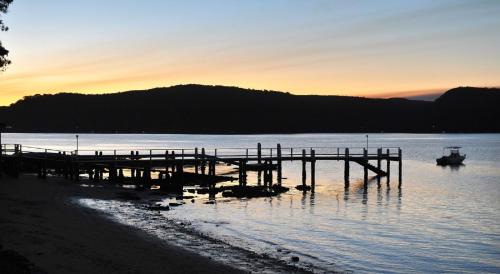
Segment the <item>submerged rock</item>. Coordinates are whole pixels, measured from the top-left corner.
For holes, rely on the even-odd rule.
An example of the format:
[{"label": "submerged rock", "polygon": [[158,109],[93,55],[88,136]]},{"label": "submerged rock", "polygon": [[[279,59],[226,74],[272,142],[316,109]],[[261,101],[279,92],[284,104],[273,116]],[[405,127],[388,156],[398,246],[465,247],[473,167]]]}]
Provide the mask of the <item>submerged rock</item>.
[{"label": "submerged rock", "polygon": [[169,206],[174,207],[183,205],[181,204],[183,203],[178,203],[173,202],[169,203]]},{"label": "submerged rock", "polygon": [[147,207],[148,210],[161,211],[166,211],[170,210],[170,207],[169,206],[155,205],[151,205]]},{"label": "submerged rock", "polygon": [[222,196],[225,197],[250,198],[259,197],[268,197],[275,196],[281,193],[283,193],[289,190],[289,188],[284,187],[276,185],[270,188],[263,186],[237,186],[228,188],[222,192]]},{"label": "submerged rock", "polygon": [[294,188],[298,189],[296,190],[307,191],[311,190],[311,186],[303,185],[298,185]]}]

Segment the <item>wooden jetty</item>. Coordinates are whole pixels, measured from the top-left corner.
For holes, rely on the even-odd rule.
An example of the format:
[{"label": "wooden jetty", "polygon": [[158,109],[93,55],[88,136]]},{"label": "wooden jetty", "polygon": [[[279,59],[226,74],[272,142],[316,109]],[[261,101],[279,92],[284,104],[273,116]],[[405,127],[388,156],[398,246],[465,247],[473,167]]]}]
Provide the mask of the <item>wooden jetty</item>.
[{"label": "wooden jetty", "polygon": [[[389,186],[391,162],[398,162],[399,188],[402,181],[402,151],[399,147],[385,148],[310,147],[283,147],[279,144],[270,148],[263,148],[259,142],[256,148],[222,148],[164,149],[104,150],[94,151],[84,150],[66,151],[26,146],[19,144],[0,144],[0,173],[17,176],[22,172],[35,173],[41,178],[46,178],[48,174],[67,178],[76,181],[82,180],[99,181],[105,180],[111,183],[126,184],[160,185],[168,189],[181,189],[186,185],[201,185],[213,188],[221,181],[238,181],[238,187],[247,187],[247,172],[258,172],[258,187],[279,190],[282,184],[283,176],[282,164],[286,161],[301,161],[302,173],[302,183],[297,189],[314,191],[316,176],[316,161],[344,161],[344,184],[348,189],[350,177],[350,166],[354,163],[362,166],[364,186],[367,187],[369,171],[376,175],[379,185],[381,177],[386,177]],[[237,170],[237,177],[217,173],[217,167],[229,166]],[[382,161],[386,161],[386,169],[382,169]],[[307,185],[308,164],[310,184]]]}]

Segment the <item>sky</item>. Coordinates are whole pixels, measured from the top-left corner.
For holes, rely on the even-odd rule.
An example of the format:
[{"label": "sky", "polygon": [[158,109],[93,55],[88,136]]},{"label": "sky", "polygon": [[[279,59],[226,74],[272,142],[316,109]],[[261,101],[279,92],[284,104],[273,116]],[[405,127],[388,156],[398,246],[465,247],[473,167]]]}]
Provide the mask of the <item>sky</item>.
[{"label": "sky", "polygon": [[381,97],[416,96],[422,94],[439,92],[458,86],[500,86],[500,0],[409,1],[261,0],[246,1],[222,0],[87,0],[83,1],[53,0],[14,0],[7,15],[2,16],[11,30],[0,33],[0,40],[9,51],[12,63],[5,72],[0,72],[0,105],[8,105],[30,94],[63,92],[104,93],[193,83],[286,91],[296,94],[322,94]]}]

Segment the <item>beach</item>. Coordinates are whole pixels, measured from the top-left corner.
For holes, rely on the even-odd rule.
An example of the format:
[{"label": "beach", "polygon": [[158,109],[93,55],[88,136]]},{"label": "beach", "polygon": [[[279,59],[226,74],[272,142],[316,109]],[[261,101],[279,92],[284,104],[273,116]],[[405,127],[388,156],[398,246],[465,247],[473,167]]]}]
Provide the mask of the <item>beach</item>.
[{"label": "beach", "polygon": [[17,179],[4,176],[0,181],[0,242],[2,249],[0,253],[0,268],[16,273],[241,273],[242,271],[216,262],[210,258],[204,257],[170,245],[164,241],[159,241],[152,236],[132,227],[120,225],[109,220],[93,210],[79,207],[69,199],[74,196],[84,197],[88,196],[104,198],[114,195],[116,189],[104,188],[83,188],[72,182],[56,178],[41,180],[29,175],[24,175]]}]

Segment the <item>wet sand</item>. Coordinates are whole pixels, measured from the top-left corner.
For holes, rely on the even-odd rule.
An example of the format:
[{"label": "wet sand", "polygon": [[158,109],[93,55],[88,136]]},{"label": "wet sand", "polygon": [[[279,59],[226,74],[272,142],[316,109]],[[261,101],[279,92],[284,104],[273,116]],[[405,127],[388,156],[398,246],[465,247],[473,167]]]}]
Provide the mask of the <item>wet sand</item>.
[{"label": "wet sand", "polygon": [[115,195],[117,189],[101,188],[85,188],[68,181],[56,178],[41,180],[33,176],[25,175],[17,179],[4,176],[0,181],[0,268],[15,273],[244,273],[239,270],[207,258],[171,245],[132,227],[120,225],[100,216],[95,210],[80,207],[69,201],[72,196],[86,196],[106,198]]}]

